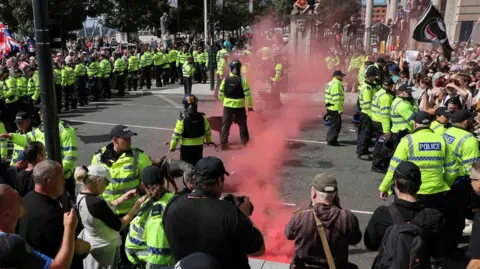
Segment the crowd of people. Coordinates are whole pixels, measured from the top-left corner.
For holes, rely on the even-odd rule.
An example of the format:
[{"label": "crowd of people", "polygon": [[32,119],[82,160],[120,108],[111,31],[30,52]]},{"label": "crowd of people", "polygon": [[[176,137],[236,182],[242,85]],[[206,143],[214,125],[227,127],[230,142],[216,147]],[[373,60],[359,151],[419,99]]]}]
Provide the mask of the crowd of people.
[{"label": "crowd of people", "polygon": [[[327,143],[331,146],[339,146],[338,136],[341,129],[344,100],[344,77],[355,76],[348,81],[348,87],[358,88],[357,111],[353,119],[358,131],[356,153],[359,159],[372,162],[372,171],[386,174],[379,188],[381,199],[386,199],[389,194],[396,194],[394,206],[398,208],[402,217],[407,222],[417,218],[418,215],[405,212],[406,207],[411,210],[419,204],[427,208],[435,223],[430,223],[423,230],[434,228],[438,236],[431,239],[425,239],[427,246],[432,243],[429,253],[434,268],[441,268],[445,259],[462,259],[469,258],[458,247],[464,228],[467,233],[480,228],[470,225],[478,206],[475,172],[479,159],[478,127],[480,122],[476,114],[480,109],[479,101],[480,83],[480,45],[455,44],[451,59],[446,59],[441,48],[436,50],[411,52],[406,56],[401,52],[396,56],[391,57],[379,55],[375,57],[356,54],[350,58],[347,75],[341,70],[336,70],[325,94],[325,100],[327,112],[324,119],[329,128],[327,135]],[[379,223],[373,224],[375,218],[395,220],[398,212],[385,208],[376,210],[367,230],[372,238],[365,237],[365,244],[369,249],[378,250],[381,241],[372,230]],[[413,173],[402,169],[405,163],[413,162],[419,171],[414,173],[420,179],[418,187],[398,188],[399,178],[413,177]],[[476,238],[475,230],[471,237],[469,253],[473,264],[478,257],[478,249],[472,247]],[[406,204],[399,193],[409,193],[406,201],[417,204]],[[333,61],[332,69],[340,63]]]}]

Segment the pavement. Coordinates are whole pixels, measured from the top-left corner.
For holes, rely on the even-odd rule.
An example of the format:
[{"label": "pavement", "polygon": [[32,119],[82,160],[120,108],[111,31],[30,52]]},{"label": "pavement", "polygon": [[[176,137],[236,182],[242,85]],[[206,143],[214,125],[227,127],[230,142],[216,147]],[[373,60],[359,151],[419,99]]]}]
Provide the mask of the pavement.
[{"label": "pavement", "polygon": [[[218,156],[223,159],[229,171],[237,169],[240,162],[249,161],[252,171],[236,171],[238,175],[229,177],[225,184],[256,185],[256,174],[263,176],[262,184],[247,193],[256,207],[252,217],[254,222],[266,236],[267,246],[267,255],[250,260],[252,269],[266,268],[288,268],[288,263],[293,253],[293,243],[283,237],[283,229],[296,208],[309,205],[309,184],[316,174],[327,172],[332,174],[337,178],[340,198],[342,207],[352,210],[358,219],[363,232],[374,210],[386,203],[378,198],[378,186],[384,176],[370,171],[370,163],[356,159],[356,134],[352,131],[355,127],[345,119],[339,140],[342,146],[333,148],[327,146],[325,140],[326,130],[318,117],[323,113],[322,90],[305,93],[289,93],[281,96],[284,101],[297,98],[309,101],[300,107],[285,107],[279,118],[274,118],[266,112],[249,115],[249,125],[253,149],[234,150],[225,152],[217,152],[211,147],[204,149],[204,156]],[[77,110],[59,116],[75,128],[78,138],[79,158],[78,165],[90,164],[93,154],[110,141],[109,132],[114,125],[121,124],[128,126],[139,135],[133,138],[133,146],[143,150],[154,159],[167,155],[168,147],[163,143],[170,140],[174,126],[182,109],[183,86],[170,85],[162,88],[154,88],[148,91],[131,92],[126,97],[116,98],[102,102],[95,102]],[[193,93],[199,96],[199,110],[210,116],[221,115],[221,104],[214,99],[208,85],[193,84]],[[364,248],[363,240],[358,245],[349,247],[349,261],[358,265],[360,269],[369,269],[377,253]],[[354,110],[354,94],[348,94],[345,116],[352,115]],[[296,128],[300,110],[307,111],[310,120]],[[237,128],[232,126],[230,143],[239,143]],[[276,208],[261,209],[263,203],[277,204]],[[261,102],[253,89],[255,106],[262,106]],[[273,167],[274,172],[264,173],[263,167]],[[460,268],[459,264],[448,264],[444,268]],[[213,138],[218,144],[219,138],[218,133],[214,132]],[[259,144],[265,145],[261,151],[254,148]],[[176,152],[169,155],[173,158],[178,158],[179,154]],[[270,133],[269,137],[261,135]]]}]

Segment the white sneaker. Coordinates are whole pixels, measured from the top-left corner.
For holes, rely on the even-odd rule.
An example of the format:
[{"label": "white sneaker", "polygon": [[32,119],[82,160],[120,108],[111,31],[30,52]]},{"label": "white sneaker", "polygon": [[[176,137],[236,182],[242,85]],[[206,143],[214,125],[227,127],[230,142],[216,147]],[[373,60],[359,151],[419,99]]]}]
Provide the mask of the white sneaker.
[{"label": "white sneaker", "polygon": [[466,235],[471,235],[472,231],[473,222],[471,220],[467,220],[465,221],[466,225],[463,231],[463,234]]}]

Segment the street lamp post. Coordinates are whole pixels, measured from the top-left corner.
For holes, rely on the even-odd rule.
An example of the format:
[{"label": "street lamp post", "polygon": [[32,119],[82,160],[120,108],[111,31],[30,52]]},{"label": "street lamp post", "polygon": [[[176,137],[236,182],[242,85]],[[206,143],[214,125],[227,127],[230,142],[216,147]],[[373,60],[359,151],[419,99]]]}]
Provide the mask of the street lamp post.
[{"label": "street lamp post", "polygon": [[215,25],[214,20],[214,0],[210,0],[210,13],[209,17],[210,29],[210,51],[209,55],[210,75],[210,90],[213,91],[215,86],[215,73],[214,75],[215,69],[215,65],[214,67],[215,61],[215,51],[214,47],[215,47],[214,29]]},{"label": "street lamp post", "polygon": [[57,109],[56,100],[56,96],[54,92],[53,77],[53,67],[50,43],[48,8],[48,0],[33,0],[33,8],[35,33],[39,71],[42,110],[46,149],[49,159],[51,159],[61,163],[61,156]]}]

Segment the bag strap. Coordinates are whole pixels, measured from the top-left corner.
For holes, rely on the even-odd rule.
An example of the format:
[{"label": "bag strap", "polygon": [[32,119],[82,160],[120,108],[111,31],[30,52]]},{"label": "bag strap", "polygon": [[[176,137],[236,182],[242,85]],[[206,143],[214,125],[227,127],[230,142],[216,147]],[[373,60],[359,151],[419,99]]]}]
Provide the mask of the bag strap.
[{"label": "bag strap", "polygon": [[316,215],[314,210],[312,210],[312,213],[315,219],[316,225],[317,228],[321,239],[322,244],[327,260],[329,268],[330,269],[336,269],[334,261],[331,252],[326,235],[325,230],[323,225]]},{"label": "bag strap", "polygon": [[406,223],[400,212],[396,207],[394,204],[390,204],[392,205],[387,206],[387,208],[392,219],[394,224],[404,224]]}]

